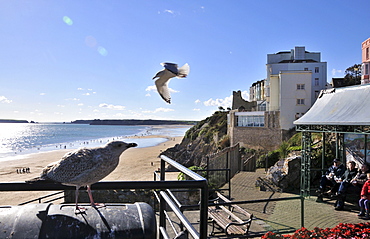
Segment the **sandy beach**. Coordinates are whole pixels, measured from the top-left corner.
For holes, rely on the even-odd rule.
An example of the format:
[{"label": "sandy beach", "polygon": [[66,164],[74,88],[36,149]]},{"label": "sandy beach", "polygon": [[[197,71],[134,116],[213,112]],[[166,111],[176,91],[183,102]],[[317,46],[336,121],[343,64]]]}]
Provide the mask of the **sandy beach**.
[{"label": "sandy beach", "polygon": [[[153,172],[160,167],[160,160],[158,156],[161,152],[180,143],[183,137],[170,137],[163,135],[153,135],[149,136],[140,136],[140,138],[167,138],[167,141],[156,146],[140,148],[130,148],[121,155],[119,164],[113,172],[101,181],[149,181],[153,180]],[[43,152],[29,155],[28,157],[20,160],[13,160],[0,162],[0,182],[20,182],[31,179],[40,175],[40,173],[45,166],[60,159],[63,155],[72,150],[63,150],[65,149],[48,152]],[[47,192],[0,192],[0,205],[15,205],[52,193],[49,191]],[[30,173],[17,174],[17,169],[22,169],[25,168],[30,168]],[[135,139],[135,137],[131,137],[130,139]]]}]

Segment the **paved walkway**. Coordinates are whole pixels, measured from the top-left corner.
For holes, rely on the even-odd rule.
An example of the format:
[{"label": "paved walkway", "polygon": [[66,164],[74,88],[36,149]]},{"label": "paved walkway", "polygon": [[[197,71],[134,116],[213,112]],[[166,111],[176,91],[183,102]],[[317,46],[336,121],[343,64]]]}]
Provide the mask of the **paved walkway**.
[{"label": "paved walkway", "polygon": [[[291,200],[271,202],[243,204],[242,207],[249,212],[254,214],[256,219],[252,224],[251,231],[251,235],[258,233],[270,231],[294,231],[301,228],[301,200]],[[304,200],[304,227],[311,230],[315,227],[324,228],[330,228],[342,223],[354,223],[365,222],[357,217],[358,209],[355,205],[347,203],[344,211],[338,211],[334,210],[334,200],[324,199],[324,203],[317,203],[315,195]],[[294,197],[299,195],[286,193],[273,193],[269,191],[261,191],[255,185],[257,178],[265,176],[264,170],[259,169],[255,172],[241,172],[234,176],[231,181],[231,196],[233,201],[241,201],[272,198]]]}]

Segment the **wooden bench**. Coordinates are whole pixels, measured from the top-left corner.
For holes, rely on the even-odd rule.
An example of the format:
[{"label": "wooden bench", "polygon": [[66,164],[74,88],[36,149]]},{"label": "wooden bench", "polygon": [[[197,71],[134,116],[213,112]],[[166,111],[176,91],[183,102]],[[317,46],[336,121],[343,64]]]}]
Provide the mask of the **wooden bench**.
[{"label": "wooden bench", "polygon": [[[217,192],[217,200],[215,200],[218,205],[208,207],[208,215],[212,222],[212,231],[209,235],[214,235],[214,231],[216,224],[220,229],[228,235],[247,235],[249,231],[252,222],[253,214],[248,213],[243,209],[237,205],[231,205],[223,206],[222,203],[225,202],[229,203],[231,201],[221,194]],[[239,218],[242,217],[243,219]]]}]

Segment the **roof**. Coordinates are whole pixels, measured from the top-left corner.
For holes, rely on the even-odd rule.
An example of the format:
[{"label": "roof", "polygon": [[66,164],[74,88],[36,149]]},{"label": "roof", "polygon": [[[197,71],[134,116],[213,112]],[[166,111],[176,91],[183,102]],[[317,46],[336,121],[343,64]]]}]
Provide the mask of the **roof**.
[{"label": "roof", "polygon": [[309,111],[293,123],[296,125],[363,125],[370,126],[370,84],[365,85],[359,85],[347,87],[330,89],[321,91],[319,97]]}]

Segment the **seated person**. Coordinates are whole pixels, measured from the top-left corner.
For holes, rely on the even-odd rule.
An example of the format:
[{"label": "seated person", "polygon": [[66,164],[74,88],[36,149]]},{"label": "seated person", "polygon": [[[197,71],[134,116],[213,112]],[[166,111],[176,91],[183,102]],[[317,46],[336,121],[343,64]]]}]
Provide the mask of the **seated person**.
[{"label": "seated person", "polygon": [[319,202],[322,201],[323,197],[323,193],[325,192],[326,188],[326,186],[331,186],[332,188],[329,193],[336,193],[339,187],[339,183],[338,183],[334,180],[337,180],[342,177],[345,171],[346,170],[344,165],[338,160],[340,159],[334,159],[333,161],[333,165],[329,167],[324,176],[323,174],[320,181],[320,186],[318,190],[317,189],[318,194],[319,192],[317,201]]},{"label": "seated person", "polygon": [[348,187],[352,186],[352,180],[356,177],[358,173],[358,169],[356,168],[356,164],[354,161],[350,161],[348,164],[348,168],[347,169],[341,178],[336,181],[340,183],[340,184],[337,197],[337,200],[335,204],[335,210],[343,210],[344,204],[346,197]]},{"label": "seated person", "polygon": [[358,173],[354,179],[353,179],[351,183],[356,187],[356,191],[359,193],[361,190],[364,184],[367,180],[367,174],[370,173],[370,168],[367,164],[363,164],[360,169]]},{"label": "seated person", "polygon": [[361,192],[361,199],[359,200],[360,212],[358,215],[360,217],[365,217],[363,218],[367,220],[370,219],[369,213],[370,207],[370,173],[367,174],[368,179],[364,184],[362,189]]}]

